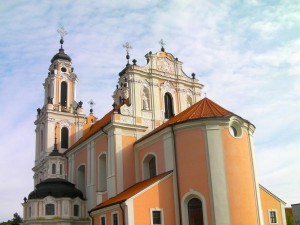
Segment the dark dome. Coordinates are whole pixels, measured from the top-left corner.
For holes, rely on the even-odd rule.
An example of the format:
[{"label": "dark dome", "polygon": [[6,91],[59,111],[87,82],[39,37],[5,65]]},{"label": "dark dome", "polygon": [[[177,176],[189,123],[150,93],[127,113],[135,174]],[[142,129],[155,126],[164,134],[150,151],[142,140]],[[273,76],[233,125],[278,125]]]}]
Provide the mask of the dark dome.
[{"label": "dark dome", "polygon": [[64,53],[64,49],[60,48],[58,53],[54,55],[52,59],[51,58],[51,63],[55,62],[54,61],[54,60],[59,59],[63,59],[68,61],[71,62],[71,58],[66,54]]},{"label": "dark dome", "polygon": [[80,197],[78,198],[84,199],[83,194],[79,189],[75,188],[75,185],[71,183],[66,180],[58,178],[49,178],[36,185],[36,189],[29,194],[28,199],[41,199],[46,197],[49,196],[56,198],[66,197],[73,198]]},{"label": "dark dome", "polygon": [[51,156],[59,156],[64,157],[64,154],[60,153],[57,149],[55,149],[48,155]]}]

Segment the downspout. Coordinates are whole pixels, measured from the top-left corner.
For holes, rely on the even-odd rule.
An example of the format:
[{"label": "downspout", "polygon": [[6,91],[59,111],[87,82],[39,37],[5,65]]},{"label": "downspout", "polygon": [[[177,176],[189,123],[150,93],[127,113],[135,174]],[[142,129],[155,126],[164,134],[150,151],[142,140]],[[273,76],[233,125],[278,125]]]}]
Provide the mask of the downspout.
[{"label": "downspout", "polygon": [[177,198],[179,209],[179,215],[180,223],[178,224],[182,225],[182,213],[180,197],[180,187],[179,182],[178,169],[177,171],[178,165],[177,152],[175,136],[174,127],[174,125],[171,126],[171,127],[173,139],[174,152],[175,164],[175,174],[176,178],[177,192]]},{"label": "downspout", "polygon": [[89,216],[91,219],[91,225],[94,225],[93,217],[91,215],[91,211],[88,211]]},{"label": "downspout", "polygon": [[[123,225],[126,225],[125,216],[124,210],[121,204],[124,202],[120,203],[119,204],[119,205],[122,211],[122,215]],[[93,225],[93,224],[92,223],[92,225]]]}]

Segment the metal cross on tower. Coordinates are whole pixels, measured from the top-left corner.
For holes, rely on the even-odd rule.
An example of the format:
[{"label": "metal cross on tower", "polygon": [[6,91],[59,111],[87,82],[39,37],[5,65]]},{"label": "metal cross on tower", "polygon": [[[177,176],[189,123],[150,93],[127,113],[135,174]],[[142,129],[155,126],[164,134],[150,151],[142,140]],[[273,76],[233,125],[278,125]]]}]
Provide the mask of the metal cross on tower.
[{"label": "metal cross on tower", "polygon": [[165,51],[164,46],[165,45],[167,44],[162,40],[164,39],[162,39],[158,42],[161,46],[161,51],[165,52],[163,51]]},{"label": "metal cross on tower", "polygon": [[126,53],[127,65],[129,65],[129,61],[130,57],[129,54],[129,50],[132,49],[132,46],[130,46],[129,42],[125,42],[127,43],[123,44],[123,48],[127,49],[126,50]]},{"label": "metal cross on tower", "polygon": [[90,108],[90,113],[94,112],[93,111],[93,107],[96,103],[91,99],[88,103],[89,104],[91,109]]},{"label": "metal cross on tower", "polygon": [[57,31],[60,35],[61,37],[60,41],[61,47],[62,50],[62,45],[64,42],[63,37],[69,33],[63,28],[65,27],[60,27],[62,28],[57,29]]}]

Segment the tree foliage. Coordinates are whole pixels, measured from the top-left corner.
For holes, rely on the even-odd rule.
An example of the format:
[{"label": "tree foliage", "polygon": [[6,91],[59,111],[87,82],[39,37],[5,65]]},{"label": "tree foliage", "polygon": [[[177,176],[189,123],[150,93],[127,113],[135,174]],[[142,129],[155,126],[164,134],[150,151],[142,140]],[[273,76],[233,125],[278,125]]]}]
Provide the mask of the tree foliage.
[{"label": "tree foliage", "polygon": [[20,225],[21,222],[22,224],[22,219],[19,215],[18,213],[14,213],[13,215],[13,219],[11,220],[6,221],[8,222],[4,222],[0,223],[0,225]]}]

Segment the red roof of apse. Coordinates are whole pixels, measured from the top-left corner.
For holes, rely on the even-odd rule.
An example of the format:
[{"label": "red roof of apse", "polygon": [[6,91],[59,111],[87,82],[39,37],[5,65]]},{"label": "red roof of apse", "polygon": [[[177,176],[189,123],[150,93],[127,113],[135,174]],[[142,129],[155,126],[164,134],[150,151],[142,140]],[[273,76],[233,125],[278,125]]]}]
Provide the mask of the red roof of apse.
[{"label": "red roof of apse", "polygon": [[138,140],[137,143],[143,140],[157,132],[171,125],[194,119],[209,118],[216,118],[229,116],[237,114],[235,114],[222,107],[216,103],[206,97],[201,100],[193,105],[182,112],[171,118],[166,122]]},{"label": "red roof of apse", "polygon": [[94,211],[98,209],[104,208],[108,206],[124,202],[125,201],[136,194],[153,184],[158,181],[170,174],[173,171],[169,171],[164,173],[147,180],[137,183],[119,194],[98,205],[90,211]]}]

